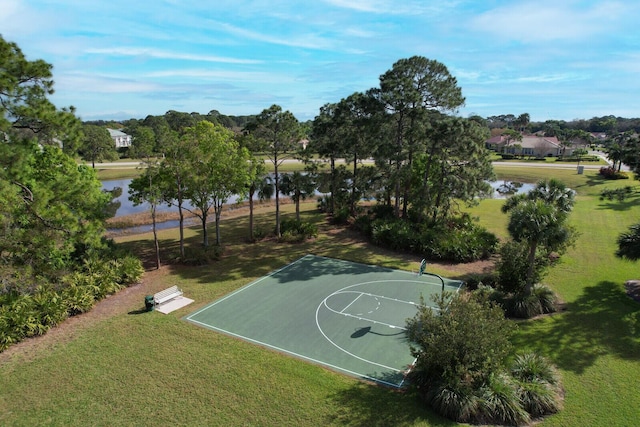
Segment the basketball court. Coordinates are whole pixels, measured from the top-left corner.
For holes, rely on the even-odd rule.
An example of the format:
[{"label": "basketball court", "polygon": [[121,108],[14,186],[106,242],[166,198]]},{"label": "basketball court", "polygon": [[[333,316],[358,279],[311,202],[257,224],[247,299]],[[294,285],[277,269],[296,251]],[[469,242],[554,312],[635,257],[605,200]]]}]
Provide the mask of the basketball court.
[{"label": "basketball court", "polygon": [[414,362],[405,337],[406,320],[416,315],[421,295],[427,305],[432,304],[432,295],[444,291],[457,292],[463,283],[426,273],[421,274],[311,255],[307,255],[288,265],[251,283],[189,315],[185,319],[195,324],[318,364],[343,373],[398,388],[403,386],[405,374]]}]

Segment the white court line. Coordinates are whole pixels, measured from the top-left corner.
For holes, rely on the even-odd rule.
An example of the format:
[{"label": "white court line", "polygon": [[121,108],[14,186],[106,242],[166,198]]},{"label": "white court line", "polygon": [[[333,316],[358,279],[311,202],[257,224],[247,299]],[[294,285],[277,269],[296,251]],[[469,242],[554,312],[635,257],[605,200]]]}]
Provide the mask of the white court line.
[{"label": "white court line", "polygon": [[268,278],[286,269],[308,257],[312,256],[314,255],[306,255],[298,259],[287,265],[264,276],[249,284],[244,286],[237,290],[212,303],[207,305],[199,310],[193,313],[186,317],[186,319],[192,321],[191,316],[192,317],[230,298]]},{"label": "white court line", "polygon": [[[346,310],[360,298],[363,294],[364,293],[359,293],[357,297],[349,304],[338,313],[340,314],[344,314],[345,309]],[[326,302],[325,300],[325,304],[326,306]],[[331,310],[328,306],[327,308],[328,308]]]},{"label": "white court line", "polygon": [[[349,374],[393,387],[400,388],[398,384],[393,383],[372,377],[368,375],[349,370],[341,367],[306,356],[272,345],[225,330],[196,320],[189,320],[206,328],[215,330],[234,337],[238,338],[284,353],[321,365],[329,367]],[[403,372],[394,368],[387,368],[399,372]]]}]

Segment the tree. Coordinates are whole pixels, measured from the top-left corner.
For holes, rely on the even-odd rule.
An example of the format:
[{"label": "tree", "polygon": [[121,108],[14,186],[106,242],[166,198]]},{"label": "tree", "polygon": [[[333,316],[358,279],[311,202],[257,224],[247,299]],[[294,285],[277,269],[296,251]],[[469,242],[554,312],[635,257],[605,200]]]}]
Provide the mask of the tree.
[{"label": "tree", "polygon": [[[54,146],[39,147],[35,141],[11,141],[0,144],[0,210],[3,226],[0,232],[0,251],[3,261],[3,269],[12,266],[27,276],[32,272],[45,277],[56,278],[67,270],[73,270],[73,266],[93,247],[100,247],[104,229],[104,222],[110,197],[101,190],[101,185],[93,170],[85,166],[78,166],[73,159]],[[15,283],[16,287],[29,286],[28,281],[23,284]],[[18,276],[9,275],[9,282],[13,282]]]},{"label": "tree", "polygon": [[184,233],[184,203],[187,199],[187,186],[188,178],[192,171],[191,160],[198,157],[193,153],[196,148],[196,141],[189,138],[175,139],[165,146],[165,156],[160,165],[160,170],[161,182],[163,186],[163,200],[170,205],[177,206],[179,215],[179,240],[180,254],[183,259],[185,258]]},{"label": "tree", "polygon": [[147,126],[137,126],[131,131],[132,141],[129,153],[130,157],[144,160],[148,162],[155,155],[156,139],[153,129]]},{"label": "tree", "polygon": [[[400,201],[404,198],[403,214],[406,214],[410,174],[411,166],[414,154],[425,141],[425,126],[429,121],[430,112],[454,112],[464,104],[464,98],[455,78],[449,72],[445,65],[437,61],[417,56],[395,62],[392,69],[380,76],[380,89],[377,93],[378,98],[386,110],[393,129],[393,138],[389,142],[394,148],[389,147],[386,151],[394,154],[390,157],[394,170],[391,177],[394,188],[395,212],[396,216],[400,216]],[[426,154],[431,157],[434,146],[426,147]],[[428,162],[427,175],[430,167]]]},{"label": "tree", "polygon": [[145,202],[149,203],[152,220],[152,228],[154,239],[154,245],[156,265],[156,269],[161,268],[160,249],[157,233],[156,220],[157,206],[163,201],[162,186],[159,182],[160,180],[159,166],[155,163],[147,164],[142,175],[133,179],[129,186],[129,199],[133,201],[135,206]]},{"label": "tree", "polygon": [[298,171],[294,171],[293,173],[284,175],[281,184],[281,192],[286,195],[290,196],[296,207],[296,220],[300,222],[300,201],[304,200],[313,195],[316,187],[313,175],[308,173],[304,174]]},{"label": "tree", "polygon": [[521,132],[525,132],[525,131],[528,127],[530,123],[530,116],[528,113],[524,113],[520,115],[519,115],[514,122],[514,126],[516,126],[518,131]]},{"label": "tree", "polygon": [[259,141],[261,147],[267,154],[274,167],[274,178],[276,205],[276,223],[275,232],[277,237],[281,237],[280,226],[280,207],[279,203],[280,183],[280,179],[279,168],[285,160],[291,157],[295,152],[301,135],[299,122],[291,112],[282,110],[281,106],[273,105],[271,107],[262,111],[254,120],[247,124],[246,131]]},{"label": "tree", "polygon": [[118,155],[115,146],[115,144],[106,128],[94,125],[83,125],[83,131],[84,137],[83,142],[80,148],[83,160],[91,162],[94,169],[95,169],[95,162],[111,161],[117,159]]},{"label": "tree", "polygon": [[52,66],[42,60],[28,61],[17,44],[5,41],[0,35],[0,104],[0,132],[10,136],[36,137],[41,144],[61,146],[65,152],[70,154],[75,152],[81,138],[81,123],[74,113],[74,107],[64,108],[59,110],[48,100],[47,96],[53,94]]},{"label": "tree", "polygon": [[406,335],[412,345],[410,350],[416,359],[414,370],[433,381],[437,379],[446,382],[467,381],[481,383],[491,375],[502,368],[511,352],[510,335],[514,329],[513,325],[505,319],[502,309],[482,300],[447,293],[435,299],[437,310],[432,309],[422,301],[418,308],[418,313],[412,318],[408,319]]},{"label": "tree", "polygon": [[330,199],[328,208],[328,212],[332,215],[335,211],[335,194],[337,185],[336,160],[344,155],[342,152],[343,147],[340,143],[339,138],[339,124],[337,120],[336,113],[337,104],[325,104],[320,109],[320,113],[315,118],[312,124],[312,136],[310,144],[307,149],[317,153],[324,158],[328,158],[330,167],[329,186]]},{"label": "tree", "polygon": [[371,92],[367,94],[356,92],[338,103],[335,109],[335,125],[337,129],[340,147],[339,151],[345,155],[352,165],[351,185],[349,207],[351,215],[355,216],[356,210],[358,188],[364,188],[366,183],[361,180],[358,174],[358,164],[363,160],[371,157],[375,151],[375,144],[372,135],[377,134],[374,120],[379,105]]},{"label": "tree", "polygon": [[640,223],[631,226],[628,231],[623,233],[618,237],[617,242],[618,248],[616,252],[617,257],[634,261],[640,259]]},{"label": "tree", "polygon": [[469,204],[475,203],[480,195],[485,194],[490,190],[487,181],[494,178],[489,152],[484,145],[487,135],[486,129],[473,120],[453,117],[443,117],[433,123],[429,134],[428,151],[416,156],[412,173],[412,190],[411,195],[412,207],[416,212],[416,217],[421,218],[425,215],[434,223],[443,220],[449,216],[455,203],[462,202]]},{"label": "tree", "polygon": [[249,171],[247,165],[249,154],[247,148],[240,148],[238,143],[234,139],[234,133],[220,125],[215,125],[207,121],[201,121],[194,127],[185,129],[185,137],[195,144],[196,148],[193,153],[194,157],[190,159],[191,165],[191,174],[187,177],[185,193],[194,206],[200,210],[193,212],[201,219],[203,230],[203,246],[209,246],[206,224],[210,207],[214,208],[216,235],[216,244],[221,245],[220,227],[220,219],[223,207],[233,194],[242,194],[250,181]]},{"label": "tree", "polygon": [[[248,173],[249,179],[248,188],[249,212],[249,241],[252,242],[255,240],[254,235],[254,197],[260,190],[266,175],[266,169],[264,161],[253,156],[249,159],[249,169]],[[258,196],[262,199],[262,193]]]},{"label": "tree", "polygon": [[510,213],[508,230],[513,239],[518,242],[527,242],[528,246],[527,260],[529,264],[525,286],[522,292],[526,295],[530,295],[533,288],[536,269],[536,254],[541,246],[549,256],[554,251],[561,253],[574,241],[576,235],[574,229],[565,223],[574,204],[575,191],[568,189],[560,180],[552,179],[539,181],[535,188],[528,193],[514,196],[506,201],[501,211]]}]

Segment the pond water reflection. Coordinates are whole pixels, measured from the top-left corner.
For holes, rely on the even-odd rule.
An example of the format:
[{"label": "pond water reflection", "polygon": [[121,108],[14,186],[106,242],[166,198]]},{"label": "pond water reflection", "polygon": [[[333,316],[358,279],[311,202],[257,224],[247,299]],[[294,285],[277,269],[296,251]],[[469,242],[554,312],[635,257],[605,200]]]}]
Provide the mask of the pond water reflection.
[{"label": "pond water reflection", "polygon": [[[146,203],[136,206],[128,199],[128,190],[131,179],[121,179],[117,180],[110,180],[101,182],[103,190],[112,190],[116,187],[122,188],[122,194],[114,201],[120,202],[120,206],[117,210],[115,216],[125,216],[140,213],[149,212],[149,205]],[[490,198],[506,198],[514,194],[526,193],[535,187],[535,184],[506,181],[495,181],[490,183],[494,191]],[[177,212],[177,208],[164,204],[157,207],[159,212]],[[228,204],[235,204],[238,200],[238,196],[233,196],[228,202]],[[186,207],[192,207],[188,203]]]}]

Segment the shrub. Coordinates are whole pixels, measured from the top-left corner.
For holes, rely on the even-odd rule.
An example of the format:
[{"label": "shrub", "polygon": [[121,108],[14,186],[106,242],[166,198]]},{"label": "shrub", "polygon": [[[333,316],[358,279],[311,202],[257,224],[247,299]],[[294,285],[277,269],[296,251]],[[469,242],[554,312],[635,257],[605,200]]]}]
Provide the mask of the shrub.
[{"label": "shrub", "polygon": [[626,173],[618,171],[614,168],[609,166],[610,167],[601,167],[598,173],[606,179],[614,180],[623,179],[629,179],[629,177]]},{"label": "shrub", "polygon": [[518,292],[525,288],[527,272],[529,267],[527,256],[528,254],[528,248],[525,242],[509,241],[500,246],[499,253],[500,257],[496,264],[497,278],[497,287],[505,292]]},{"label": "shrub", "polygon": [[513,363],[511,371],[512,375],[519,381],[532,381],[536,380],[543,381],[555,386],[559,386],[561,380],[557,369],[545,358],[535,353],[531,353],[518,354]]},{"label": "shrub", "polygon": [[332,217],[332,222],[335,224],[345,224],[348,222],[350,215],[350,210],[348,206],[344,206],[340,207],[337,207]]},{"label": "shrub", "polygon": [[543,313],[542,307],[538,298],[534,294],[528,295],[521,292],[517,293],[511,294],[504,300],[504,306],[508,317],[527,319],[534,317]]},{"label": "shrub", "polygon": [[418,225],[402,219],[375,219],[371,224],[371,240],[376,244],[393,250],[413,252],[430,259],[457,262],[467,262],[487,258],[494,253],[498,242],[496,236],[471,221],[468,216],[463,216],[443,223]]},{"label": "shrub", "polygon": [[202,246],[196,247],[185,247],[185,256],[182,264],[194,266],[206,265],[216,260],[218,260],[224,251],[223,247],[215,245],[211,245],[206,247]]},{"label": "shrub", "polygon": [[33,296],[34,307],[39,317],[40,321],[44,326],[49,327],[55,326],[68,317],[68,308],[63,296],[49,286],[38,286]]},{"label": "shrub", "polygon": [[431,388],[425,397],[427,403],[438,413],[443,416],[456,421],[465,423],[472,422],[478,419],[479,401],[478,397],[474,394],[474,390],[466,384],[459,381],[451,384],[438,383]]},{"label": "shrub", "polygon": [[489,424],[521,425],[529,423],[530,417],[526,410],[521,406],[519,396],[514,382],[512,378],[505,374],[500,373],[491,376],[490,380],[480,389],[479,408],[479,421],[484,424]]},{"label": "shrub", "polygon": [[558,302],[555,293],[547,286],[539,284],[535,284],[533,287],[532,294],[539,300],[542,310],[542,314],[553,313],[557,311],[557,306]]},{"label": "shrub", "polygon": [[469,276],[465,281],[466,288],[470,290],[475,290],[481,287],[494,288],[497,283],[497,278],[496,274],[491,272],[492,273],[476,273]]},{"label": "shrub", "polygon": [[314,223],[299,221],[295,219],[284,219],[281,223],[280,232],[281,230],[281,241],[288,242],[299,242],[309,238],[317,237],[318,233],[317,227]]},{"label": "shrub", "polygon": [[140,260],[132,255],[123,255],[111,262],[111,266],[116,269],[117,282],[125,286],[129,286],[138,282],[144,273],[144,269]]},{"label": "shrub", "polygon": [[600,196],[600,200],[607,200],[611,201],[615,199],[616,200],[621,202],[623,201],[634,192],[633,187],[629,186],[624,186],[626,187],[615,189],[606,189],[601,192]]},{"label": "shrub", "polygon": [[546,359],[534,353],[526,353],[516,357],[512,367],[511,372],[517,383],[520,400],[523,406],[533,417],[537,417],[558,412],[562,406],[560,378],[558,373],[554,366]]}]

